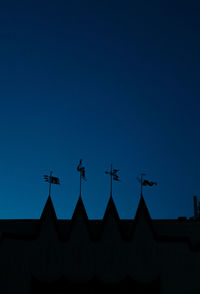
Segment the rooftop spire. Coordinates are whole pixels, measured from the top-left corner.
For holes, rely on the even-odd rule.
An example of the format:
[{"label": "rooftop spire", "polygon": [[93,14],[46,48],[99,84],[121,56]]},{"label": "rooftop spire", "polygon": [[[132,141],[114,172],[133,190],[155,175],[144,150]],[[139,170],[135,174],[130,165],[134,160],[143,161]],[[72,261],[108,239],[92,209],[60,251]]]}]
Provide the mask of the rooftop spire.
[{"label": "rooftop spire", "polygon": [[120,177],[116,174],[119,172],[119,169],[113,169],[112,167],[112,163],[111,166],[110,171],[105,171],[105,174],[109,174],[110,176],[110,197],[112,197],[112,180],[119,181],[120,181],[119,178]]},{"label": "rooftop spire", "polygon": [[85,168],[86,167],[82,166],[82,159],[80,159],[79,165],[77,167],[77,171],[80,172],[80,195],[79,195],[81,198],[82,188],[82,180],[83,178],[86,182],[85,172]]},{"label": "rooftop spire", "polygon": [[150,186],[157,185],[157,183],[155,182],[150,181],[142,178],[147,175],[145,173],[141,173],[140,178],[137,177],[137,179],[140,183],[141,187],[141,196],[143,196],[143,186]]},{"label": "rooftop spire", "polygon": [[51,196],[48,196],[48,198],[46,202],[40,218],[41,219],[43,220],[46,219],[50,218],[57,219],[56,214],[53,203],[51,199]]}]

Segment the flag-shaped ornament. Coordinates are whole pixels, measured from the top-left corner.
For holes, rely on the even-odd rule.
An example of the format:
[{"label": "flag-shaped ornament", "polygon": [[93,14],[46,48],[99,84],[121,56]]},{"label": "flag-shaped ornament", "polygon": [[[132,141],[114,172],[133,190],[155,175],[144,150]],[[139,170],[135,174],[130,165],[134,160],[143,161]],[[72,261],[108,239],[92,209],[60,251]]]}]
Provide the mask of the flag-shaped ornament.
[{"label": "flag-shaped ornament", "polygon": [[80,172],[80,177],[86,181],[85,172],[85,168],[86,167],[82,166],[82,159],[80,159],[79,165],[77,167],[77,171]]},{"label": "flag-shaped ornament", "polygon": [[51,170],[49,177],[48,175],[44,175],[44,179],[46,183],[47,181],[49,184],[49,197],[51,194],[51,184],[60,184],[59,178],[58,177],[54,177],[52,176],[52,172]]},{"label": "flag-shaped ornament", "polygon": [[111,166],[110,171],[105,171],[105,175],[106,174],[110,175],[110,195],[112,198],[112,180],[120,182],[118,181],[120,181],[119,176],[117,173],[119,172],[119,169],[113,169],[112,167],[112,163]]},{"label": "flag-shaped ornament", "polygon": [[144,181],[143,179],[142,185],[145,186],[150,186],[157,185],[157,183],[155,182],[149,181],[145,179]]},{"label": "flag-shaped ornament", "polygon": [[118,169],[114,169],[112,172],[113,178],[113,180],[117,181],[121,181],[119,179],[119,176],[116,174],[120,171]]},{"label": "flag-shaped ornament", "polygon": [[50,176],[46,175],[44,175],[44,178],[45,182],[51,183],[54,184],[60,184],[59,178],[57,177]]}]

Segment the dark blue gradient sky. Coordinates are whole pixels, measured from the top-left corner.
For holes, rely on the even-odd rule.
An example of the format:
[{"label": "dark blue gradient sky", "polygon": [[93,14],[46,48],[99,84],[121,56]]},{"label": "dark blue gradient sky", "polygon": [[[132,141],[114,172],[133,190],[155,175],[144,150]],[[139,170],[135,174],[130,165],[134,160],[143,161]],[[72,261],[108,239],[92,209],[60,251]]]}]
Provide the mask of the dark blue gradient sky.
[{"label": "dark blue gradient sky", "polygon": [[174,218],[184,215],[189,217],[193,215],[193,195],[200,195],[200,138],[199,134],[200,122],[200,5],[199,1],[146,1],[104,1],[28,0],[20,1],[0,0],[0,134],[1,138],[0,151],[0,218],[39,218],[48,195],[48,185],[43,182],[43,175],[53,170],[55,176],[60,177],[61,186],[53,186],[52,197],[58,218],[71,218],[79,193],[79,175],[76,170],[79,159],[83,157],[88,181],[83,186],[83,199],[89,218],[102,218],[109,198],[109,178],[104,173],[112,161],[114,167],[120,169],[121,183],[114,183],[113,196],[121,218],[133,218],[139,201],[140,187],[135,177],[146,171],[149,180],[158,181],[158,187],[145,187],[144,196],[152,218]]}]

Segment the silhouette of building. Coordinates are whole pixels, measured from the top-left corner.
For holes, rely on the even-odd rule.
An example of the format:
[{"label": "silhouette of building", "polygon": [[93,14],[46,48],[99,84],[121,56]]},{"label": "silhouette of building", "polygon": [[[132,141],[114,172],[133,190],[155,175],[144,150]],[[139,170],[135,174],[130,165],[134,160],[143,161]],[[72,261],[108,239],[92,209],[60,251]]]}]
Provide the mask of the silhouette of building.
[{"label": "silhouette of building", "polygon": [[0,254],[1,270],[0,277],[1,293],[64,293],[71,293],[75,291],[83,293],[106,293],[116,291],[127,293],[149,293],[149,292],[166,294],[181,293],[200,293],[199,277],[200,273],[200,222],[196,220],[183,218],[168,220],[152,220],[142,195],[134,219],[128,220],[120,219],[112,197],[110,197],[104,216],[102,220],[89,220],[86,213],[82,199],[79,196],[72,218],[68,220],[58,220],[50,196],[47,200],[40,219],[32,220],[0,220],[1,239],[0,244]]}]

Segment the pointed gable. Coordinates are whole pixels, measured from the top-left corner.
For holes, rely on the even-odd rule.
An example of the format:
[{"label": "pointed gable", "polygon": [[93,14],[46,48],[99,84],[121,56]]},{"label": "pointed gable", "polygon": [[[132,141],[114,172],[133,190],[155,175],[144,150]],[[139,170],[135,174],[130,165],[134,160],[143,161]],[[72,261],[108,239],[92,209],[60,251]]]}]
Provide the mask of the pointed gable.
[{"label": "pointed gable", "polygon": [[77,241],[81,239],[82,240],[91,237],[89,225],[88,218],[83,202],[81,195],[78,199],[74,212],[72,217],[71,224],[71,228],[69,238],[72,239],[77,240]]},{"label": "pointed gable", "polygon": [[138,207],[136,213],[135,220],[137,220],[142,216],[148,221],[150,222],[151,220],[150,214],[146,205],[145,201],[143,197],[143,195],[141,195]]},{"label": "pointed gable", "polygon": [[120,279],[123,275],[122,271],[123,267],[124,255],[124,241],[121,234],[121,229],[119,216],[112,196],[109,199],[104,216],[102,222],[102,229],[99,242],[98,243],[98,253],[96,256],[97,267],[96,271],[98,276],[101,280],[104,277],[115,280]]},{"label": "pointed gable", "polygon": [[54,206],[52,202],[50,195],[47,200],[41,215],[40,220],[40,235],[44,235],[45,236],[47,235],[52,236],[52,233],[54,236],[57,235],[57,217],[55,211]]},{"label": "pointed gable", "polygon": [[155,237],[155,233],[153,228],[150,215],[144,199],[143,196],[144,195],[141,195],[138,207],[136,213],[134,226],[133,231],[133,238],[141,236],[143,236],[143,237],[148,235],[154,237]]},{"label": "pointed gable", "polygon": [[[49,280],[57,278],[59,274],[61,261],[59,253],[60,251],[60,237],[58,223],[53,203],[51,197],[49,196],[44,207],[43,211],[41,215],[40,222],[39,235],[34,245],[34,249],[35,251],[34,255],[37,256],[37,262],[34,266],[35,273],[40,277],[45,280]],[[35,259],[34,262],[35,264]]]},{"label": "pointed gable", "polygon": [[82,221],[84,219],[86,222],[88,219],[88,218],[85,208],[81,195],[78,199],[74,212],[72,217],[72,221]]},{"label": "pointed gable", "polygon": [[117,239],[121,238],[120,221],[118,213],[113,199],[112,196],[109,199],[106,209],[103,219],[102,224],[102,238],[105,239],[109,240],[117,238]]},{"label": "pointed gable", "polygon": [[47,200],[41,215],[40,220],[43,221],[51,219],[51,220],[55,220],[57,219],[53,203],[52,202],[50,195]]},{"label": "pointed gable", "polygon": [[119,219],[119,216],[117,211],[112,195],[109,199],[106,209],[105,213],[104,214],[103,221],[105,221],[109,218],[111,218],[116,221],[120,220]]},{"label": "pointed gable", "polygon": [[68,263],[69,275],[73,279],[74,277],[84,275],[87,279],[91,275],[93,267],[92,242],[92,237],[91,233],[88,219],[87,215],[81,196],[80,196],[78,200],[72,217],[70,231],[67,240],[68,242],[64,245],[66,250],[65,257],[66,263]]},{"label": "pointed gable", "polygon": [[[138,279],[146,279],[149,275],[149,271],[152,277],[157,277],[157,266],[155,261],[156,251],[156,235],[154,230],[149,212],[144,199],[142,194],[141,195],[135,218],[132,234],[131,246],[129,254],[130,258],[129,261],[135,276]],[[131,272],[128,273],[131,274]]]}]

